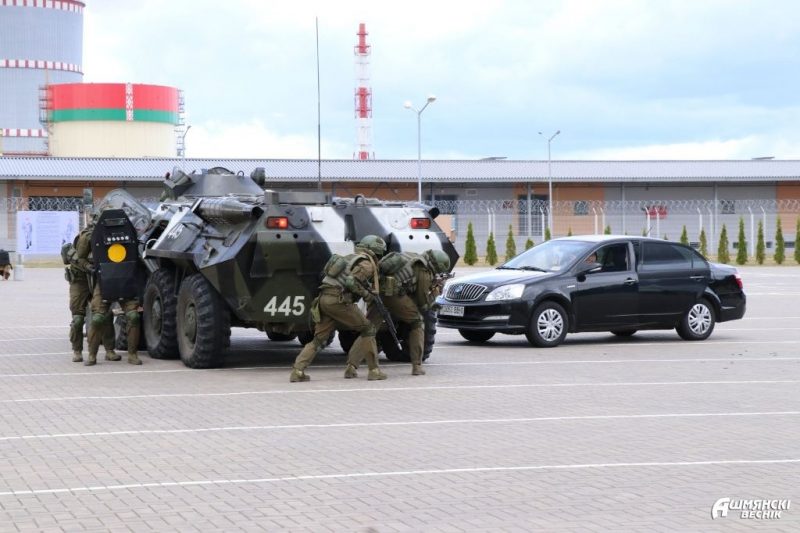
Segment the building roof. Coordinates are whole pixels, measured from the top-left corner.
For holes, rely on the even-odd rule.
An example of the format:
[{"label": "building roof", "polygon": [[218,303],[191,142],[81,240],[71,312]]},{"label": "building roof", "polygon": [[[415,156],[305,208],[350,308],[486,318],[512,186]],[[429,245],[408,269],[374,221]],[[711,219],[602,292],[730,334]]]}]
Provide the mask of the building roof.
[{"label": "building roof", "polygon": [[[195,159],[165,158],[70,158],[3,156],[0,160],[0,180],[66,180],[85,181],[116,180],[146,182],[160,181],[166,173],[177,166],[188,172],[220,166],[248,175],[257,167],[264,167],[269,180],[277,182],[315,182],[320,172],[322,182],[384,182],[415,183],[417,179],[417,160],[365,160],[265,159]],[[462,183],[467,182],[548,182],[548,165],[554,182],[562,183],[569,182],[699,182],[714,181],[737,182],[779,182],[800,180],[800,160],[710,160],[584,161],[554,160],[549,163],[545,160],[423,160],[421,164],[423,180],[429,181]]]}]

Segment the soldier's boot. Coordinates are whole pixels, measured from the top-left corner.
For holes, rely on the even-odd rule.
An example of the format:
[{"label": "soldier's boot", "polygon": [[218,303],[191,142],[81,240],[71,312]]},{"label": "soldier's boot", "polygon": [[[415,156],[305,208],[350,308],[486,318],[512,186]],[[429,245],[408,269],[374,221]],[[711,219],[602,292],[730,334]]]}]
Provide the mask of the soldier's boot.
[{"label": "soldier's boot", "polygon": [[122,357],[118,354],[112,349],[113,350],[107,350],[105,356],[105,360],[110,361],[120,361]]},{"label": "soldier's boot", "polygon": [[348,364],[345,371],[344,376],[345,378],[349,379],[358,377],[357,369],[358,368],[351,364]]},{"label": "soldier's boot", "polygon": [[383,380],[387,379],[387,375],[381,371],[381,369],[376,367],[376,368],[369,369],[368,378],[369,381],[376,380]]},{"label": "soldier's boot", "polygon": [[94,366],[97,362],[97,357],[96,353],[89,353],[87,359],[84,363],[85,366]]},{"label": "soldier's boot", "polygon": [[296,369],[295,367],[290,375],[290,383],[301,382],[305,382],[310,381],[310,375],[305,374],[304,370]]},{"label": "soldier's boot", "polygon": [[72,363],[73,362],[82,362],[83,360],[82,354],[81,351],[73,351]]},{"label": "soldier's boot", "polygon": [[416,376],[421,375],[425,375],[426,373],[421,364],[412,364],[412,375]]},{"label": "soldier's boot", "polygon": [[142,365],[142,361],[139,358],[137,353],[128,353],[128,363],[134,365]]}]

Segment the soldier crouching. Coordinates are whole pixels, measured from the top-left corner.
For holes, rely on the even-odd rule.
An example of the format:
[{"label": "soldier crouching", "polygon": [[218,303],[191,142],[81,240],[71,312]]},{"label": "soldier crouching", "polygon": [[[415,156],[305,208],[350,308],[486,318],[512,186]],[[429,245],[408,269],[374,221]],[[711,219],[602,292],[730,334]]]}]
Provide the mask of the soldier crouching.
[{"label": "soldier crouching", "polygon": [[[376,235],[367,235],[359,242],[354,253],[344,257],[334,255],[324,268],[325,277],[320,287],[320,294],[312,306],[312,316],[315,322],[314,338],[306,344],[296,359],[290,378],[290,382],[305,382],[311,379],[304,371],[325,346],[330,335],[336,329],[354,330],[360,334],[348,352],[349,358],[360,361],[366,358],[369,370],[368,380],[384,380],[387,376],[379,368],[376,338],[376,328],[355,304],[362,298],[369,303],[378,290],[378,280],[377,259],[386,252],[386,242]],[[357,365],[348,365],[345,374],[346,378],[357,377]]]}]

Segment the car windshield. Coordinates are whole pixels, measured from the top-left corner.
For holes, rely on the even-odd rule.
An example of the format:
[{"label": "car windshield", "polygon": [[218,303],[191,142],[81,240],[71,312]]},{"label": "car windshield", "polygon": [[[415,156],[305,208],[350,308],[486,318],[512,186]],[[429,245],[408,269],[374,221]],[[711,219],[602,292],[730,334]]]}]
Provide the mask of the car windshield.
[{"label": "car windshield", "polygon": [[578,259],[584,256],[593,243],[571,240],[551,240],[536,246],[517,256],[499,267],[504,269],[537,270],[548,272],[561,271],[566,269]]}]

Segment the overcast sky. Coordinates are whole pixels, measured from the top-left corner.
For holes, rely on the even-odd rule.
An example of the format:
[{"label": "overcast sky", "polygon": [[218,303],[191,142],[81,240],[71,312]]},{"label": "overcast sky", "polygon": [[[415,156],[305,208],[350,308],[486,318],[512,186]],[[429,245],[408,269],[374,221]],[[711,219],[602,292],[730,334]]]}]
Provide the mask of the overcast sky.
[{"label": "overcast sky", "polygon": [[560,130],[551,147],[553,159],[748,159],[753,157],[800,158],[800,45],[800,4],[794,0],[541,0],[380,1],[164,0],[85,0],[84,81],[149,83],[175,86],[185,92],[187,121],[192,127],[186,137],[187,157],[317,158],[317,94],[315,16],[319,21],[322,157],[351,159],[356,149],[354,46],[359,22],[366,22],[372,47],[373,149],[378,159],[417,159],[417,114],[403,107],[406,99],[421,107],[430,93],[438,98],[422,113],[422,150],[424,159],[472,159],[495,156],[513,159],[547,159],[547,137]]}]

